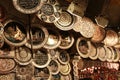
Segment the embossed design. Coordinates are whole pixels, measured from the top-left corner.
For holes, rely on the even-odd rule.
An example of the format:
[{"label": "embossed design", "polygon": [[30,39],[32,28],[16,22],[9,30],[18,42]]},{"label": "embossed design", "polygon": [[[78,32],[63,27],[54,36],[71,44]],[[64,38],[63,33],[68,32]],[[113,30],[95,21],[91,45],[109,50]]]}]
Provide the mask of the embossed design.
[{"label": "embossed design", "polygon": [[0,80],[16,80],[15,77],[15,73],[11,73],[4,75],[0,75]]},{"label": "embossed design", "polygon": [[0,59],[0,72],[1,74],[8,73],[14,69],[16,65],[15,61],[12,59]]}]

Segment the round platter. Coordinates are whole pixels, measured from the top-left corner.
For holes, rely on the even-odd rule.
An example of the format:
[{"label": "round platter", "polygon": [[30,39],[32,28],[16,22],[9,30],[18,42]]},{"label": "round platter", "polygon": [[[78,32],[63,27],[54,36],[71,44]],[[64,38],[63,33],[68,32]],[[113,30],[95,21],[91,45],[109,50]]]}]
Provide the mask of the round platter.
[{"label": "round platter", "polygon": [[15,61],[12,59],[0,59],[0,74],[3,74],[11,72],[13,69],[14,71],[14,69],[16,65]]},{"label": "round platter", "polygon": [[21,46],[25,44],[26,42],[27,33],[25,28],[22,23],[19,22],[15,20],[7,20],[4,25],[4,29],[3,36],[5,40],[5,42],[13,46]]},{"label": "round platter", "polygon": [[59,73],[60,65],[57,60],[51,60],[48,66],[49,69],[52,75],[55,75]]},{"label": "round platter", "polygon": [[84,58],[88,58],[90,54],[89,52],[90,52],[89,48],[90,49],[89,47],[90,41],[89,41],[85,38],[81,37],[79,38],[78,39],[76,43],[76,47],[78,52],[80,56]]},{"label": "round platter", "polygon": [[58,59],[61,64],[68,64],[70,60],[70,57],[68,52],[63,50],[61,50],[60,52],[59,50]]},{"label": "round platter", "polygon": [[16,48],[15,53],[15,58],[14,56],[15,61],[22,65],[28,65],[32,60],[32,55],[30,49],[24,46],[25,47],[20,47]]},{"label": "round platter", "polygon": [[60,49],[68,49],[72,46],[74,42],[74,38],[73,35],[68,32],[61,32],[60,34],[62,39],[61,40],[61,44],[59,46]]},{"label": "round platter", "polygon": [[19,11],[25,14],[31,14],[37,12],[40,8],[42,1],[43,0],[12,0],[13,2],[14,7]]},{"label": "round platter", "polygon": [[61,37],[59,33],[60,32],[57,32],[51,29],[48,29],[48,33],[49,33],[48,39],[45,45],[44,44],[44,48],[49,49],[54,49],[58,47],[60,45],[61,41]]},{"label": "round platter", "polygon": [[65,65],[61,64],[60,67],[60,73],[64,75],[66,75],[70,74],[71,68],[70,64],[69,63],[67,64],[63,64]]},{"label": "round platter", "polygon": [[75,23],[76,17],[72,15],[68,12],[67,11],[63,11],[60,16],[60,20],[59,18],[58,21],[54,22],[55,26],[61,30],[65,31],[70,30],[74,27],[73,24]]},{"label": "round platter", "polygon": [[43,68],[48,66],[51,60],[50,55],[50,53],[49,55],[47,51],[37,50],[38,51],[34,52],[33,56],[33,60],[32,63],[34,66],[39,68]]},{"label": "round platter", "polygon": [[[32,40],[31,40],[30,39],[30,35],[27,42],[25,45],[30,48],[31,48],[31,41],[32,41],[32,48],[35,49],[39,49],[44,46],[44,45],[47,41],[49,34],[46,28],[39,24],[33,24],[31,30],[32,37],[31,35]],[[30,34],[28,33],[27,33],[28,35]]]},{"label": "round platter", "polygon": [[61,10],[59,3],[58,4],[57,0],[48,0],[40,6],[40,9],[38,13],[36,14],[39,19],[43,21],[48,23],[52,23],[56,21],[60,18]]}]

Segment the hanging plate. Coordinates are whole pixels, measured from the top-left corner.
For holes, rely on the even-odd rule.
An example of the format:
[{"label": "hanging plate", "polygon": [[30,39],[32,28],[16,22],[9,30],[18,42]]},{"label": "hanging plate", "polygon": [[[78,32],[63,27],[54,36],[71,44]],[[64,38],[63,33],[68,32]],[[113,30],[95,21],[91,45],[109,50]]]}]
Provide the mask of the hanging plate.
[{"label": "hanging plate", "polygon": [[34,80],[50,80],[51,78],[51,73],[47,67],[43,68],[35,68],[34,76],[35,74],[34,78],[35,76]]},{"label": "hanging plate", "polygon": [[11,73],[9,72],[13,71],[16,65],[15,61],[12,59],[0,59],[0,74]]},{"label": "hanging plate", "polygon": [[13,46],[20,46],[26,43],[26,38],[27,34],[26,36],[26,30],[22,24],[23,23],[21,23],[17,21],[11,20],[10,20],[6,21],[6,23],[4,25],[4,30],[3,35],[5,36],[3,36],[5,40],[5,42]]},{"label": "hanging plate", "polygon": [[115,31],[111,30],[107,30],[106,32],[106,36],[104,40],[104,44],[107,46],[113,46],[117,44],[118,42],[118,38],[119,40],[118,35]]},{"label": "hanging plate", "polygon": [[34,67],[30,64],[25,66],[21,65],[18,65],[16,68],[16,80],[31,80],[34,74]]},{"label": "hanging plate", "polygon": [[97,46],[97,50],[98,58],[102,61],[106,61],[106,54],[107,56],[106,50],[103,46],[99,46],[98,48]]},{"label": "hanging plate", "polygon": [[118,49],[113,48],[114,58],[113,62],[118,62],[120,58],[120,50]]},{"label": "hanging plate", "polygon": [[38,50],[34,52],[33,57],[33,61],[32,62],[34,66],[39,68],[43,68],[49,65],[50,61],[51,61],[50,56],[51,55],[47,53],[47,51]]},{"label": "hanging plate", "polygon": [[[32,43],[32,48],[35,49],[39,49],[44,46],[44,45],[47,41],[48,37],[48,32],[46,28],[39,24],[33,24],[31,29],[31,33],[32,37],[31,35],[32,40],[30,39],[30,35],[27,42],[25,45],[30,48],[31,48],[31,43]],[[29,35],[29,33],[26,34]],[[32,41],[32,42],[31,42],[31,41]]]},{"label": "hanging plate", "polygon": [[76,47],[78,52],[80,56],[84,58],[88,58],[90,54],[89,52],[90,52],[89,48],[90,49],[89,47],[90,41],[89,41],[85,38],[81,37],[79,38],[78,39],[76,43]]},{"label": "hanging plate", "polygon": [[14,74],[16,73],[8,73],[10,74],[0,75],[0,80],[15,80],[16,75]]},{"label": "hanging plate", "polygon": [[97,25],[95,25],[95,31],[93,37],[92,36],[91,41],[97,43],[102,42],[105,37],[105,30],[101,27]]},{"label": "hanging plate", "polygon": [[36,12],[40,9],[41,3],[44,1],[42,0],[12,0],[13,2],[14,7],[19,11],[25,14],[31,14]]},{"label": "hanging plate", "polygon": [[85,38],[89,38],[93,37],[95,31],[95,27],[93,26],[95,26],[93,22],[91,22],[93,21],[88,18],[84,17],[85,18],[82,18],[80,29],[80,31],[81,35],[85,37]]},{"label": "hanging plate", "polygon": [[56,31],[51,29],[48,29],[49,35],[48,39],[45,45],[44,44],[44,48],[49,49],[53,49],[57,48],[60,44],[61,42],[61,38],[60,34]]},{"label": "hanging plate", "polygon": [[96,47],[93,43],[90,43],[90,56],[89,54],[90,59],[95,60],[98,58],[97,48]]},{"label": "hanging plate", "polygon": [[70,74],[71,68],[70,64],[69,63],[67,64],[63,64],[65,65],[61,64],[60,67],[60,73],[64,75],[66,75]]},{"label": "hanging plate", "polygon": [[41,5],[43,6],[40,6],[40,9],[38,13],[36,14],[39,19],[45,22],[50,23],[56,22],[60,17],[61,11],[61,9],[59,3],[58,4],[57,0],[47,0],[46,2]]},{"label": "hanging plate", "polygon": [[60,65],[57,60],[51,60],[48,66],[49,70],[50,70],[51,74],[55,75],[59,73]]},{"label": "hanging plate", "polygon": [[30,49],[24,46],[25,47],[19,47],[15,49],[15,58],[14,56],[15,61],[22,65],[27,65],[31,62],[32,58],[32,55]]},{"label": "hanging plate", "polygon": [[66,51],[62,50],[60,52],[59,50],[58,59],[61,64],[68,64],[70,60],[70,56],[69,55]]},{"label": "hanging plate", "polygon": [[73,25],[75,22],[76,17],[72,15],[68,12],[67,11],[63,11],[60,16],[60,19],[57,19],[59,20],[54,23],[56,27],[60,29],[61,30],[65,31],[70,30],[74,27]]},{"label": "hanging plate", "polygon": [[6,15],[5,17],[6,13],[5,15],[5,9],[1,4],[0,6],[0,22],[1,22],[5,19]]},{"label": "hanging plate", "polygon": [[71,32],[61,32],[60,34],[62,39],[61,40],[61,44],[59,46],[60,49],[68,49],[72,46],[74,42],[74,38],[72,34],[69,33]]}]

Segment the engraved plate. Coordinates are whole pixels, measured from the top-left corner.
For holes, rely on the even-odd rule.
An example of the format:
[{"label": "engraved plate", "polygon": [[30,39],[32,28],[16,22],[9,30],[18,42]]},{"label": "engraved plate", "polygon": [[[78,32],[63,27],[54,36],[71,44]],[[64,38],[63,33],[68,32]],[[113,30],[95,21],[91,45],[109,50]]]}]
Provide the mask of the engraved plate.
[{"label": "engraved plate", "polygon": [[27,65],[31,62],[32,58],[32,55],[30,49],[24,46],[22,47],[20,47],[16,48],[15,53],[15,57],[14,58],[16,61],[17,62],[22,65]]},{"label": "engraved plate", "polygon": [[43,68],[47,66],[48,66],[48,65],[50,61],[50,54],[47,53],[47,51],[37,50],[39,51],[34,52],[33,57],[33,61],[32,62],[34,66],[39,68]]},{"label": "engraved plate", "polygon": [[0,80],[16,80],[15,77],[15,73],[11,73],[4,75],[0,75]]},{"label": "engraved plate", "polygon": [[31,14],[37,12],[40,8],[41,4],[41,0],[12,0],[13,2],[14,7],[19,11],[25,14]]},{"label": "engraved plate", "polygon": [[0,74],[3,74],[11,72],[15,67],[16,65],[15,61],[12,59],[0,59]]}]

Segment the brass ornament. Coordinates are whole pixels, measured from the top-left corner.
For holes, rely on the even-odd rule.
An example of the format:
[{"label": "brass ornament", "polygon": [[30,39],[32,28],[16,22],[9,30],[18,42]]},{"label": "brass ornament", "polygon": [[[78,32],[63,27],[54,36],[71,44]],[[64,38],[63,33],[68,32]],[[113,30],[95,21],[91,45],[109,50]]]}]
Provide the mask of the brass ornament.
[{"label": "brass ornament", "polygon": [[60,67],[60,72],[61,74],[66,75],[70,74],[71,70],[71,67],[69,63],[67,64],[61,64]]}]

